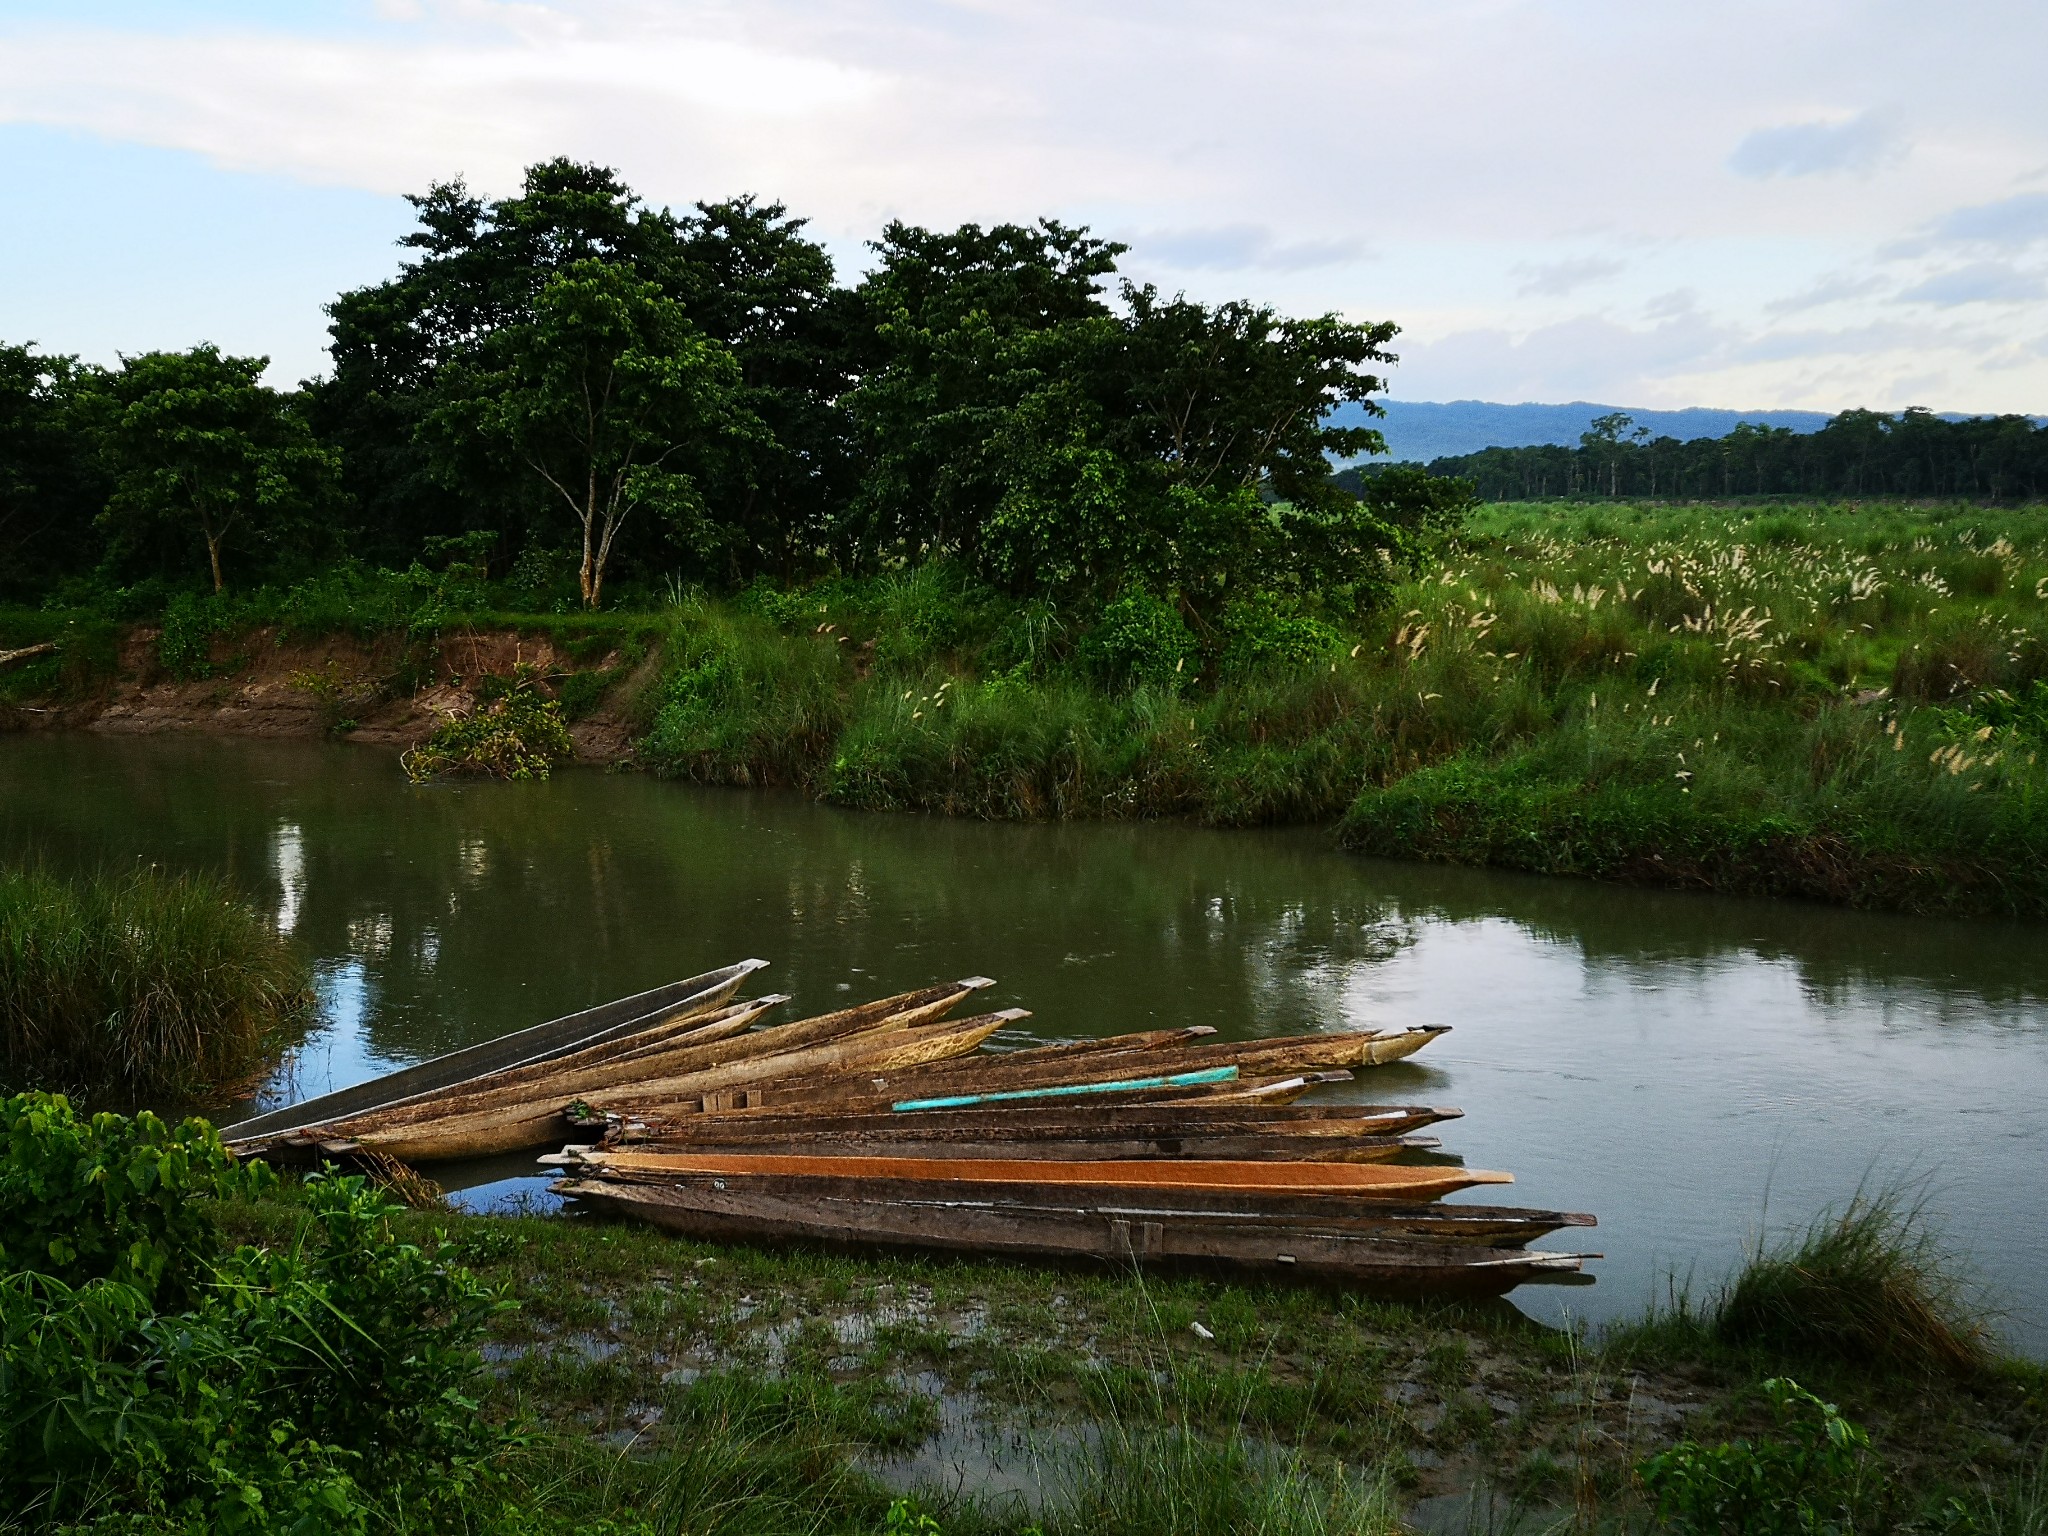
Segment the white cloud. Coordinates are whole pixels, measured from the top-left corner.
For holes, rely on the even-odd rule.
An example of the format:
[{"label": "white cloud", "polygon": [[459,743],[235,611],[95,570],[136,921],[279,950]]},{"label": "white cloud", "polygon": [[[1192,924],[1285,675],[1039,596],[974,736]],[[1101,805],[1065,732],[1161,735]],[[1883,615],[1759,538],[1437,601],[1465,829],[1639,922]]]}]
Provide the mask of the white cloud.
[{"label": "white cloud", "polygon": [[1615,259],[1593,256],[1583,256],[1545,263],[1520,265],[1515,269],[1524,279],[1518,291],[1522,294],[1552,297],[1565,296],[1586,286],[1617,276],[1626,270],[1626,263]]},{"label": "white cloud", "polygon": [[1949,307],[1977,303],[2023,303],[2041,298],[2048,290],[2048,284],[2040,273],[2024,271],[2000,262],[1979,262],[1935,274],[1902,293],[1903,301]]},{"label": "white cloud", "polygon": [[2048,239],[2048,192],[2033,192],[2010,197],[1991,203],[1958,209],[1941,219],[1934,230],[1940,240],[2014,248]]},{"label": "white cloud", "polygon": [[[395,195],[459,173],[484,192],[508,191],[527,162],[561,153],[614,165],[652,201],[676,204],[749,190],[784,199],[843,251],[895,215],[930,224],[1055,216],[1133,239],[1132,271],[1200,291],[1404,324],[1402,394],[1485,392],[1675,403],[1673,391],[1741,388],[1740,407],[1811,399],[1828,382],[1811,359],[1745,360],[1738,343],[1776,335],[1780,316],[1822,306],[1843,336],[1896,315],[1898,290],[1940,292],[1939,250],[1963,263],[2019,250],[2048,231],[2048,99],[2035,77],[2048,48],[2048,9],[2032,0],[1982,0],[1939,10],[1896,0],[1726,0],[1716,7],[1645,6],[1633,0],[1277,0],[1257,8],[1223,0],[667,0],[369,0],[335,22],[328,7],[234,8],[241,21],[0,23],[0,118],[200,155],[219,167]],[[2048,361],[2029,349],[2048,321],[2014,310],[2011,334],[1986,351],[1942,354],[1952,389],[2030,409],[2048,407]],[[11,294],[7,326],[60,336],[65,320]],[[1881,347],[1864,355],[1872,390],[1905,373]],[[1885,250],[1914,264],[1880,280]],[[1588,307],[1647,323],[1573,316]],[[1684,310],[1645,308],[1683,291]]]},{"label": "white cloud", "polygon": [[1867,174],[1904,153],[1890,119],[1868,112],[1843,119],[1806,122],[1758,130],[1748,135],[1730,157],[1729,166],[1738,174],[1749,178],[1800,177],[1844,172]]}]

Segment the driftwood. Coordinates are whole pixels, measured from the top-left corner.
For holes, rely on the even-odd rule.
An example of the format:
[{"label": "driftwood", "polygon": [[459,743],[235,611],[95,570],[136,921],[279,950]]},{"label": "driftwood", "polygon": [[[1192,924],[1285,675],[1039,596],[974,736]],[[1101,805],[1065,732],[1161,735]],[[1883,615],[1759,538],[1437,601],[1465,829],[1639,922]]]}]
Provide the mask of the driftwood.
[{"label": "driftwood", "polygon": [[50,641],[22,648],[0,652],[0,667],[48,654],[54,654],[59,647]]}]

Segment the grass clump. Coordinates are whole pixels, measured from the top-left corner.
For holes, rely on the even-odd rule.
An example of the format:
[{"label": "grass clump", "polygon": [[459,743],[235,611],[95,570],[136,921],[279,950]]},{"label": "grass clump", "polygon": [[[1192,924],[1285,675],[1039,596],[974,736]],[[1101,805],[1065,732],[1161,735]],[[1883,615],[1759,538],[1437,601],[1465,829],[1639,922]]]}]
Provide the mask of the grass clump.
[{"label": "grass clump", "polygon": [[218,879],[146,869],[69,881],[29,866],[0,870],[0,1090],[30,1087],[63,1089],[94,1103],[187,1102],[220,1096],[247,1083],[271,1061],[312,1006],[306,964],[263,918]]},{"label": "grass clump", "polygon": [[1967,1286],[1928,1230],[1921,1207],[1893,1190],[1858,1196],[1778,1249],[1756,1253],[1718,1300],[1711,1314],[1712,1331],[1721,1342],[1791,1360],[1820,1361],[1874,1371],[1974,1375],[1991,1368],[1993,1357],[1988,1330],[1971,1307]]},{"label": "grass clump", "polygon": [[541,690],[537,669],[522,664],[509,678],[485,678],[479,682],[476,706],[468,713],[445,719],[425,742],[404,753],[401,764],[414,784],[447,775],[474,774],[514,780],[547,779],[555,762],[573,756],[574,746],[563,717],[561,704]]}]

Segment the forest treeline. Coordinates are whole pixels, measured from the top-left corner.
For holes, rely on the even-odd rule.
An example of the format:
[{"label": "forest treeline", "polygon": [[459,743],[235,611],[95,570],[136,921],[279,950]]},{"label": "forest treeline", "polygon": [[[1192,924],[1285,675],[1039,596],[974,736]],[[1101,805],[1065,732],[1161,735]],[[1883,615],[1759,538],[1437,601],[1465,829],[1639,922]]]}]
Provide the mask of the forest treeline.
[{"label": "forest treeline", "polygon": [[[1688,440],[1656,435],[1620,411],[1597,418],[1577,446],[1489,447],[1476,453],[1435,459],[1426,468],[1433,475],[1463,477],[1487,501],[1784,498],[1821,501],[1862,498],[1957,499],[2010,503],[2036,501],[2048,494],[2048,425],[2020,415],[1950,419],[1916,407],[1897,414],[1858,409],[1841,412],[1813,433],[1744,422],[1724,437]],[[1392,465],[1345,470],[1339,483],[1358,490]]]},{"label": "forest treeline", "polygon": [[285,582],[343,558],[386,566],[466,560],[496,577],[572,573],[585,605],[622,583],[723,589],[872,573],[941,559],[1008,596],[1087,608],[1135,591],[1168,600],[1199,625],[1252,593],[1269,603],[1360,609],[1389,587],[1420,530],[1457,512],[1464,494],[1412,472],[1386,480],[1363,499],[1335,485],[1331,460],[1385,451],[1374,429],[1332,425],[1330,409],[1382,393],[1395,325],[1287,317],[1252,302],[1203,305],[1118,278],[1119,245],[1052,221],[940,232],[892,222],[873,243],[873,270],[850,285],[784,206],[746,198],[676,212],[647,206],[610,170],[559,160],[531,167],[517,196],[486,201],[454,181],[411,199],[419,218],[396,274],[331,302],[331,371],[291,392],[263,384],[264,361],[200,347],[97,367],[21,344],[0,348],[0,599],[82,602],[99,590]]}]

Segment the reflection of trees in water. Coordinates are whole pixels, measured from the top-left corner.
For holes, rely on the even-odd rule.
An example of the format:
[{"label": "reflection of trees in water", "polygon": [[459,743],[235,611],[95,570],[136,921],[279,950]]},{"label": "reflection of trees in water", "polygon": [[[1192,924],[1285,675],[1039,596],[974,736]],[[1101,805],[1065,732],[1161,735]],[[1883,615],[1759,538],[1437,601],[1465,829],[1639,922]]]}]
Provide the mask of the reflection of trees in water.
[{"label": "reflection of trees in water", "polygon": [[1435,922],[1503,918],[1621,978],[1717,969],[1752,955],[1791,962],[1821,1006],[1869,1006],[1872,989],[1908,984],[1970,1013],[2048,996],[2048,948],[2004,929],[1441,867],[1367,862],[1336,854],[1322,833],[1211,832],[1170,824],[1015,826],[842,812],[798,800],[571,772],[544,784],[407,787],[387,752],[285,743],[16,737],[0,757],[0,855],[31,845],[59,866],[144,859],[224,870],[320,957],[360,957],[372,992],[369,1026],[379,1050],[415,1057],[753,953],[775,962],[763,981],[809,1010],[868,995],[980,971],[997,976],[999,1002],[1035,1009],[1035,1027],[1057,1035],[1201,1022],[1241,1036],[1338,1025],[1345,975],[1395,957]]},{"label": "reflection of trees in water", "polygon": [[1439,865],[1408,865],[1375,860],[1366,864],[1372,884],[1395,894],[1398,910],[1412,921],[1508,919],[1540,939],[1577,948],[1589,965],[1648,980],[1665,967],[1701,972],[1748,958],[1791,964],[1816,1007],[1866,1007],[1878,990],[1912,988],[1916,1006],[1982,1019],[1985,1012],[2037,1008],[2048,999],[2048,932],[2039,925],[1919,918],[1800,902],[1728,897]]}]

